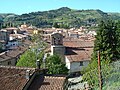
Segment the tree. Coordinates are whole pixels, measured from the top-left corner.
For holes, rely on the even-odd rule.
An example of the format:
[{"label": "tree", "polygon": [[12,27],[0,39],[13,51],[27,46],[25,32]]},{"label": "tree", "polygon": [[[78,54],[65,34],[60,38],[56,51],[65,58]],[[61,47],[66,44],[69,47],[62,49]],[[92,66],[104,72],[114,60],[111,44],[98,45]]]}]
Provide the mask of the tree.
[{"label": "tree", "polygon": [[53,25],[53,27],[58,28],[60,27],[56,21]]},{"label": "tree", "polygon": [[117,45],[120,45],[119,42],[119,38],[117,34],[118,34],[117,31],[117,27],[116,23],[115,23],[112,21],[106,21],[105,23],[103,20],[99,26],[99,30],[97,32],[96,41],[95,39],[94,53],[96,56],[95,52],[99,50],[101,53],[101,60],[115,60],[119,59],[119,54],[120,50],[119,49],[120,47]]},{"label": "tree", "polygon": [[120,61],[116,61],[112,63],[111,62],[110,67],[111,67],[110,74],[109,73],[105,79],[104,78],[104,83],[103,90],[119,90],[120,88]]},{"label": "tree", "polygon": [[48,65],[46,65],[48,69],[48,73],[51,74],[67,74],[68,72],[68,71],[67,67],[64,66],[66,65],[61,62],[61,58],[57,55],[51,55],[53,56],[49,56],[47,59],[46,64]]},{"label": "tree", "polygon": [[101,69],[102,81],[103,85],[105,85],[105,81],[108,79],[109,75],[111,75],[113,71],[110,69],[112,69],[111,67],[111,63],[113,63],[115,61],[120,59],[119,55],[120,49],[120,42],[119,44],[120,36],[120,24],[116,23],[112,21],[102,21],[99,26],[99,31],[98,29],[96,38],[95,42],[94,49],[90,64],[89,64],[87,68],[84,69],[83,80],[86,81],[96,90],[98,90],[94,88],[98,88],[98,83],[99,83],[98,79],[98,75],[97,71],[98,73],[97,62],[97,51],[100,51]]},{"label": "tree", "polygon": [[31,67],[34,67],[35,69],[36,65],[36,60],[40,60],[40,63],[42,63],[43,56],[43,52],[40,52],[36,53],[33,49],[31,49],[27,51],[22,55],[21,56],[16,65],[17,66]]},{"label": "tree", "polygon": [[33,40],[33,44],[30,49],[26,51],[23,55],[21,55],[20,59],[18,61],[17,66],[34,67],[36,67],[36,60],[40,60],[41,65],[42,63],[42,62],[44,54],[44,50],[46,46],[46,43],[42,41],[42,39],[40,35],[39,34],[37,35],[33,35],[32,40]]}]

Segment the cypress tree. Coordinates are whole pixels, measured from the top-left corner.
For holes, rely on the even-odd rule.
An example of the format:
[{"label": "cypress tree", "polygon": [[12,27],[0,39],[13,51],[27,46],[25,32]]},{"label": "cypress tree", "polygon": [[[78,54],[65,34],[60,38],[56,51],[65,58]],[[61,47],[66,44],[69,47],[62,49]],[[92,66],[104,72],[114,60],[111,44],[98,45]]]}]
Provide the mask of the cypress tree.
[{"label": "cypress tree", "polygon": [[119,41],[119,34],[118,32],[116,23],[115,23],[112,21],[106,21],[106,22],[104,21],[103,20],[99,26],[99,30],[98,28],[96,39],[95,41],[94,52],[93,51],[94,55],[97,55],[96,52],[97,51],[99,50],[101,53],[101,60],[115,60],[119,59],[119,46],[120,48],[119,44],[120,46]]}]

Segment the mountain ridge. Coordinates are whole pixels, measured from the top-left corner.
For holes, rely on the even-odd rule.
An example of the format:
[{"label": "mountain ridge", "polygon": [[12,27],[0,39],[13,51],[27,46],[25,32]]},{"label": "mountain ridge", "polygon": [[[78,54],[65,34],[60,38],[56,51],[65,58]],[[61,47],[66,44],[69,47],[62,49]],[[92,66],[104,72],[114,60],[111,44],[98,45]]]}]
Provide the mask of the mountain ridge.
[{"label": "mountain ridge", "polygon": [[60,7],[62,8],[46,11],[39,11],[35,12],[27,13],[21,15],[13,14],[7,14],[3,15],[3,14],[1,15],[0,13],[0,21],[5,23],[10,22],[16,23],[15,24],[16,26],[22,24],[24,23],[22,22],[26,22],[27,24],[31,24],[36,26],[39,27],[52,27],[54,23],[65,24],[69,25],[71,27],[78,27],[82,25],[92,24],[96,24],[97,23],[101,20],[111,19],[114,20],[120,20],[120,13],[110,13],[112,12],[108,13],[104,12],[98,9],[94,10],[94,9],[83,10],[79,10],[71,9],[67,7]]}]

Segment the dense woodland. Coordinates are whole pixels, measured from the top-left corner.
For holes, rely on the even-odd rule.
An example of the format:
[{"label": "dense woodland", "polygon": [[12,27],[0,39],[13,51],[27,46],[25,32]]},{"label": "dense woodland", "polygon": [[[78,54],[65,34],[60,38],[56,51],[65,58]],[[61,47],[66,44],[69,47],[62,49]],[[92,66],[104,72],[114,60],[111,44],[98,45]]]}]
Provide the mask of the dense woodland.
[{"label": "dense woodland", "polygon": [[120,13],[106,13],[100,10],[77,10],[71,9],[67,7],[63,7],[55,10],[44,11],[42,12],[40,11],[36,12],[32,12],[27,14],[18,15],[14,14],[0,14],[0,27],[2,24],[2,27],[15,26],[17,26],[23,24],[25,22],[30,25],[31,25],[31,24],[35,26],[44,28],[45,27],[51,27],[57,23],[57,27],[65,28],[76,27],[80,27],[82,25],[90,25],[90,26],[94,24],[98,24],[99,22],[100,21],[104,19],[104,20],[109,19],[116,21],[116,20],[120,20]]}]

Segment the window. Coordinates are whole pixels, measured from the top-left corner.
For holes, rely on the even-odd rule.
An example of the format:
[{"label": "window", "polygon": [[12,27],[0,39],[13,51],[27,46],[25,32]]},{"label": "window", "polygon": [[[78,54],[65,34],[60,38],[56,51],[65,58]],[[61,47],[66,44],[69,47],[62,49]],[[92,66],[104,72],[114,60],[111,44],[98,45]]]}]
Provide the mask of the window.
[{"label": "window", "polygon": [[80,61],[80,66],[83,66],[83,61]]},{"label": "window", "polygon": [[9,60],[8,65],[11,65],[11,61],[10,62]]},{"label": "window", "polygon": [[15,44],[12,45],[15,46]]}]

